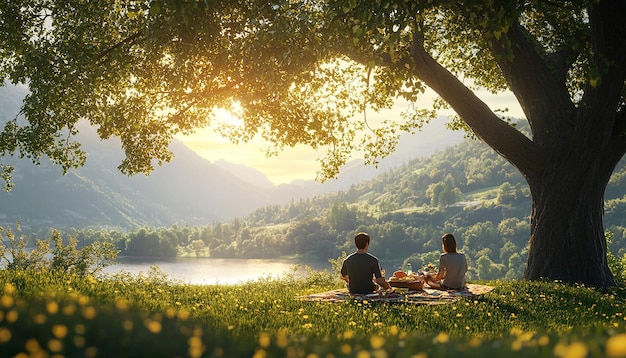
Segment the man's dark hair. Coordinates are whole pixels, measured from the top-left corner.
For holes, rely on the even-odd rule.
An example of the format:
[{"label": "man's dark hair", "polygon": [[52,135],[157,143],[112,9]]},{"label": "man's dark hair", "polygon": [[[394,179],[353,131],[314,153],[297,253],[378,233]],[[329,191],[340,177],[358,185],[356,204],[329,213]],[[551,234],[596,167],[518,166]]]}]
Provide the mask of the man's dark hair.
[{"label": "man's dark hair", "polygon": [[364,249],[369,242],[370,242],[370,238],[369,234],[362,232],[359,233],[355,235],[355,244],[358,249]]}]

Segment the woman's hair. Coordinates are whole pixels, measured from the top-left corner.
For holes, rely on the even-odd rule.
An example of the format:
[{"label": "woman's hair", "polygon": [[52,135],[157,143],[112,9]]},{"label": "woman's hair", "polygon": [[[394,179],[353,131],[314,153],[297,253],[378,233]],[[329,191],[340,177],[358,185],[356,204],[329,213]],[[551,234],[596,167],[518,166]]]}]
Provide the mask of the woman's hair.
[{"label": "woman's hair", "polygon": [[370,237],[367,233],[361,232],[355,235],[355,244],[358,249],[364,249],[366,245],[370,242]]},{"label": "woman's hair", "polygon": [[444,252],[448,253],[452,253],[456,252],[457,248],[456,240],[455,239],[453,235],[449,233],[447,233],[442,236],[442,241]]}]

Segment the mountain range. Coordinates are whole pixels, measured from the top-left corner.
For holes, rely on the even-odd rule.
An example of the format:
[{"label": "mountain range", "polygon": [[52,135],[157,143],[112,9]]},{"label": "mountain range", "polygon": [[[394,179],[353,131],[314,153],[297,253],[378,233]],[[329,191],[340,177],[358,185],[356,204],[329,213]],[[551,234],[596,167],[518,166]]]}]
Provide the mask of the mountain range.
[{"label": "mountain range", "polygon": [[[62,175],[62,169],[43,160],[39,166],[28,160],[19,160],[9,157],[1,158],[1,162],[14,164],[14,188],[9,192],[0,191],[0,225],[13,225],[18,220],[22,226],[41,227],[109,227],[131,229],[142,226],[157,227],[176,225],[202,225],[243,216],[263,206],[286,204],[293,200],[349,189],[352,185],[372,178],[415,157],[426,156],[462,141],[463,133],[446,131],[442,124],[445,118],[437,118],[438,125],[429,125],[423,131],[403,136],[395,152],[382,160],[377,167],[363,165],[363,160],[353,160],[343,167],[338,178],[321,183],[310,180],[300,180],[276,186],[261,172],[253,168],[220,159],[212,162],[195,153],[180,140],[174,140],[170,147],[175,156],[171,162],[155,169],[149,176],[139,175],[128,177],[116,169],[124,155],[117,139],[101,140],[93,127],[81,122],[78,139],[88,155],[86,165]],[[0,87],[0,119],[6,119],[18,112],[25,89],[13,87]]]}]

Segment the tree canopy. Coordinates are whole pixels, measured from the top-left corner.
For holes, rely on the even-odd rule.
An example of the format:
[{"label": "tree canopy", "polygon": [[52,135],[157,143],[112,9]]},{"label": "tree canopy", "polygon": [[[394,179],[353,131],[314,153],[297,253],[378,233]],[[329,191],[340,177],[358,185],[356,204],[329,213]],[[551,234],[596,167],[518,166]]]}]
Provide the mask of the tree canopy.
[{"label": "tree canopy", "polygon": [[[144,1],[106,1],[4,0],[0,2],[0,79],[15,84],[27,84],[30,90],[18,117],[8,122],[0,136],[0,149],[36,159],[47,156],[67,168],[85,161],[78,145],[71,140],[78,120],[85,119],[98,128],[101,137],[119,136],[127,156],[119,167],[125,173],[149,172],[154,164],[171,160],[167,146],[175,134],[211,125],[236,142],[260,135],[276,145],[275,151],[301,144],[327,150],[321,161],[322,177],[334,176],[353,151],[363,151],[369,163],[394,149],[398,131],[413,130],[434,117],[435,110],[448,105],[459,115],[451,124],[469,131],[517,167],[528,182],[533,201],[530,229],[530,249],[525,277],[531,279],[547,278],[605,286],[615,284],[606,262],[606,244],[602,225],[603,193],[614,167],[626,151],[624,97],[626,70],[626,3],[620,0],[540,1],[355,1],[240,1],[218,2],[164,0]],[[528,136],[510,125],[505,115],[492,111],[473,91],[478,88],[514,92],[532,129]],[[367,121],[367,112],[390,107],[399,97],[414,103],[427,86],[441,96],[431,107],[407,111],[404,116],[373,125]],[[212,113],[215,108],[230,110],[242,120],[237,126],[217,122]]]}]

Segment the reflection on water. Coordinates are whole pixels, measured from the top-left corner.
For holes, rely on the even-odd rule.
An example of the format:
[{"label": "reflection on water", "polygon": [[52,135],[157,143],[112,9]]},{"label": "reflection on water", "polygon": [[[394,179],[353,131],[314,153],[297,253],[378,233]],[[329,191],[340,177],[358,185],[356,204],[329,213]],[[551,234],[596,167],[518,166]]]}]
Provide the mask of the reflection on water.
[{"label": "reflection on water", "polygon": [[108,267],[103,270],[108,273],[127,272],[134,275],[141,273],[145,275],[149,273],[152,266],[156,265],[160,271],[166,274],[169,278],[193,284],[235,284],[258,279],[269,276],[280,277],[287,273],[293,273],[295,265],[300,265],[300,270],[304,273],[304,265],[308,266],[315,270],[321,271],[325,270],[330,271],[331,267],[330,262],[307,262],[296,260],[235,259],[201,258],[172,258],[168,259],[156,258],[128,257],[118,257],[115,264]]}]

